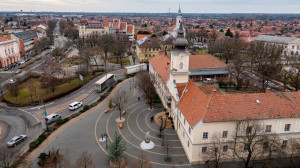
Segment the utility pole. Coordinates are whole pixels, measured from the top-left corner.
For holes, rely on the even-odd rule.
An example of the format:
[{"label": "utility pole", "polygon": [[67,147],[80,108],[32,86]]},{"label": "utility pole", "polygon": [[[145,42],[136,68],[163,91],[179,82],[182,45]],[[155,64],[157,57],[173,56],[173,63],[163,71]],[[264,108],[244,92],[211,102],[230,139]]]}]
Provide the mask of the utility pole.
[{"label": "utility pole", "polygon": [[44,110],[43,114],[45,115],[46,129],[47,133],[49,131],[48,126],[47,119],[46,121],[47,115],[45,104],[43,100],[42,101],[44,105]]}]

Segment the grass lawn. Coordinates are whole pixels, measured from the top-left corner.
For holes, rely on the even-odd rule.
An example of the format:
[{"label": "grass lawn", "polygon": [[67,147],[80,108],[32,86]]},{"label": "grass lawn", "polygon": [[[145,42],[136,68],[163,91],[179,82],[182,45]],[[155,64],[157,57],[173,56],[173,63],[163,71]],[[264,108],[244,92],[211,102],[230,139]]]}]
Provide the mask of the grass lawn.
[{"label": "grass lawn", "polygon": [[[35,93],[32,93],[33,102],[37,102],[39,98],[40,99],[46,100],[48,99],[67,92],[81,85],[79,79],[77,78],[72,80],[68,83],[63,83],[57,86],[55,91],[54,94],[49,90],[41,87],[40,78],[31,78],[32,82],[31,85],[35,87],[37,91],[36,96]],[[20,94],[19,94],[17,99],[12,95],[8,92],[6,92],[4,96],[5,100],[13,104],[18,104],[22,105],[31,103],[31,96],[30,91],[28,85],[28,81],[23,83],[19,85],[20,90]],[[90,79],[96,76],[101,74],[103,72],[98,72],[94,75],[84,76],[84,82],[82,83],[87,83]]]},{"label": "grass lawn", "polygon": [[[111,58],[108,58],[108,62],[116,64],[120,64],[120,59],[119,62],[116,62],[119,60],[115,57]],[[127,65],[131,65],[130,62],[129,57],[124,57],[122,58],[123,64]]]},{"label": "grass lawn", "polygon": [[81,64],[83,61],[81,59],[73,57],[69,57],[71,58],[66,58],[62,64],[63,67],[67,67]]}]

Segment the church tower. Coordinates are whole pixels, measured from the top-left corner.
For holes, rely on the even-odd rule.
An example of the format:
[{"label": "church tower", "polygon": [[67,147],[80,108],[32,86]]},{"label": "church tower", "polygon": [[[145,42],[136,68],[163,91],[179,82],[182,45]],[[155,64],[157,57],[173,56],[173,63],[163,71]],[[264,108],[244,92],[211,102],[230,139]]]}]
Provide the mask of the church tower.
[{"label": "church tower", "polygon": [[182,24],[182,19],[183,19],[180,5],[179,4],[179,8],[176,20],[176,28],[179,28],[180,24],[181,22]]},{"label": "church tower", "polygon": [[187,51],[186,47],[188,46],[188,42],[186,38],[184,36],[184,32],[182,24],[182,22],[181,21],[178,32],[177,37],[173,42],[173,44],[175,47],[173,51],[171,53],[171,70],[170,68],[172,78],[175,83],[187,83],[189,79],[189,57],[190,53]]}]

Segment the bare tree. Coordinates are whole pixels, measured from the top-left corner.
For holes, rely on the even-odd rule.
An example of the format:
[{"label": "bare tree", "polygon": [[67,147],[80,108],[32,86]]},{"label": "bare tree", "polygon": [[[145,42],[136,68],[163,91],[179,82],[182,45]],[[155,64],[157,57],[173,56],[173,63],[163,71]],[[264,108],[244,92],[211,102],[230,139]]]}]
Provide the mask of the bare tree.
[{"label": "bare tree", "polygon": [[99,67],[98,62],[99,58],[104,62],[105,68],[106,70],[106,62],[105,55],[102,49],[100,48],[93,48],[93,55],[92,53],[91,57],[94,61],[96,66],[97,66],[97,69],[99,69]]},{"label": "bare tree", "polygon": [[234,55],[232,61],[231,71],[233,72],[236,79],[236,84],[237,82],[236,88],[239,90],[242,86],[243,80],[242,75],[243,71],[247,68],[246,64],[247,58],[245,54],[236,54],[238,55]]},{"label": "bare tree", "polygon": [[144,93],[145,96],[148,101],[149,106],[150,104],[150,109],[152,109],[153,101],[155,94],[156,93],[153,80],[154,78],[150,76],[150,75],[147,71],[143,71],[138,74],[139,86]]},{"label": "bare tree", "polygon": [[5,86],[9,93],[16,98],[16,102],[18,99],[18,97],[20,93],[19,78],[15,78],[14,80],[16,81],[12,83],[7,83]]},{"label": "bare tree", "polygon": [[109,58],[108,57],[108,53],[111,52],[116,41],[115,42],[115,37],[114,37],[111,35],[104,34],[106,35],[102,35],[100,38],[100,48],[102,48],[102,51],[103,49],[105,55],[105,59]]},{"label": "bare tree", "polygon": [[160,134],[157,136],[162,137],[162,131],[166,128],[167,122],[167,117],[164,113],[162,116],[161,114],[158,118],[159,126],[159,130]]},{"label": "bare tree", "polygon": [[263,126],[261,122],[256,120],[246,120],[244,121],[240,121],[236,122],[235,132],[233,138],[233,152],[236,157],[243,163],[245,168],[249,168],[252,160],[253,165],[258,158],[258,156],[261,156],[261,144],[263,144],[266,140],[266,136],[264,136],[263,131]]},{"label": "bare tree", "polygon": [[59,150],[56,150],[52,149],[47,156],[45,161],[42,163],[44,164],[39,167],[44,168],[70,168],[72,167],[70,163],[63,155],[59,153]]},{"label": "bare tree", "polygon": [[88,72],[89,74],[90,63],[91,57],[94,55],[93,50],[92,48],[85,48],[79,52],[79,57],[82,61],[82,65],[84,68],[87,74]]},{"label": "bare tree", "polygon": [[126,98],[127,100],[126,92],[124,91],[120,91],[120,90],[114,95],[113,99],[114,105],[115,103],[120,115],[120,119],[121,121],[122,113],[122,112],[126,104]]},{"label": "bare tree", "polygon": [[289,69],[290,74],[289,72],[289,77],[292,83],[292,84],[296,91],[298,91],[300,83],[300,60],[299,56],[292,56],[291,58],[290,71]]},{"label": "bare tree", "polygon": [[228,149],[229,149],[229,143],[227,143],[224,141],[223,141],[221,137],[217,135],[215,135],[212,137],[212,141],[208,144],[210,144],[207,149],[207,153],[205,156],[209,162],[208,163],[210,167],[220,168],[220,163],[225,160],[229,158],[230,157]]},{"label": "bare tree", "polygon": [[296,157],[299,157],[300,153],[300,145],[299,140],[292,138],[294,139],[289,140],[290,144],[289,146],[285,148],[285,151],[288,157],[289,157],[290,163],[291,165],[289,166],[294,167],[298,166],[296,164],[296,159],[299,159]]},{"label": "bare tree", "polygon": [[91,154],[89,154],[89,153],[85,151],[86,152],[83,152],[77,160],[76,163],[76,168],[95,168]]},{"label": "bare tree", "polygon": [[20,158],[20,156],[17,149],[9,149],[5,146],[0,146],[0,168],[14,168],[18,165],[18,161]]},{"label": "bare tree", "polygon": [[141,151],[141,153],[137,161],[135,162],[134,167],[135,168],[151,168],[152,166],[148,159],[147,158],[145,152]]}]

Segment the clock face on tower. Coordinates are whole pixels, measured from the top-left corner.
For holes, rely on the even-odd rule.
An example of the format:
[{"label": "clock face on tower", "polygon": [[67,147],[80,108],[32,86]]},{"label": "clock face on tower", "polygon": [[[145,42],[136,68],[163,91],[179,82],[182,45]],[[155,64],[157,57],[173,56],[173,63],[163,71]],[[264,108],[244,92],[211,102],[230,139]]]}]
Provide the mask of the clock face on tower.
[{"label": "clock face on tower", "polygon": [[184,55],[182,54],[179,55],[180,60],[183,60],[184,59]]}]

